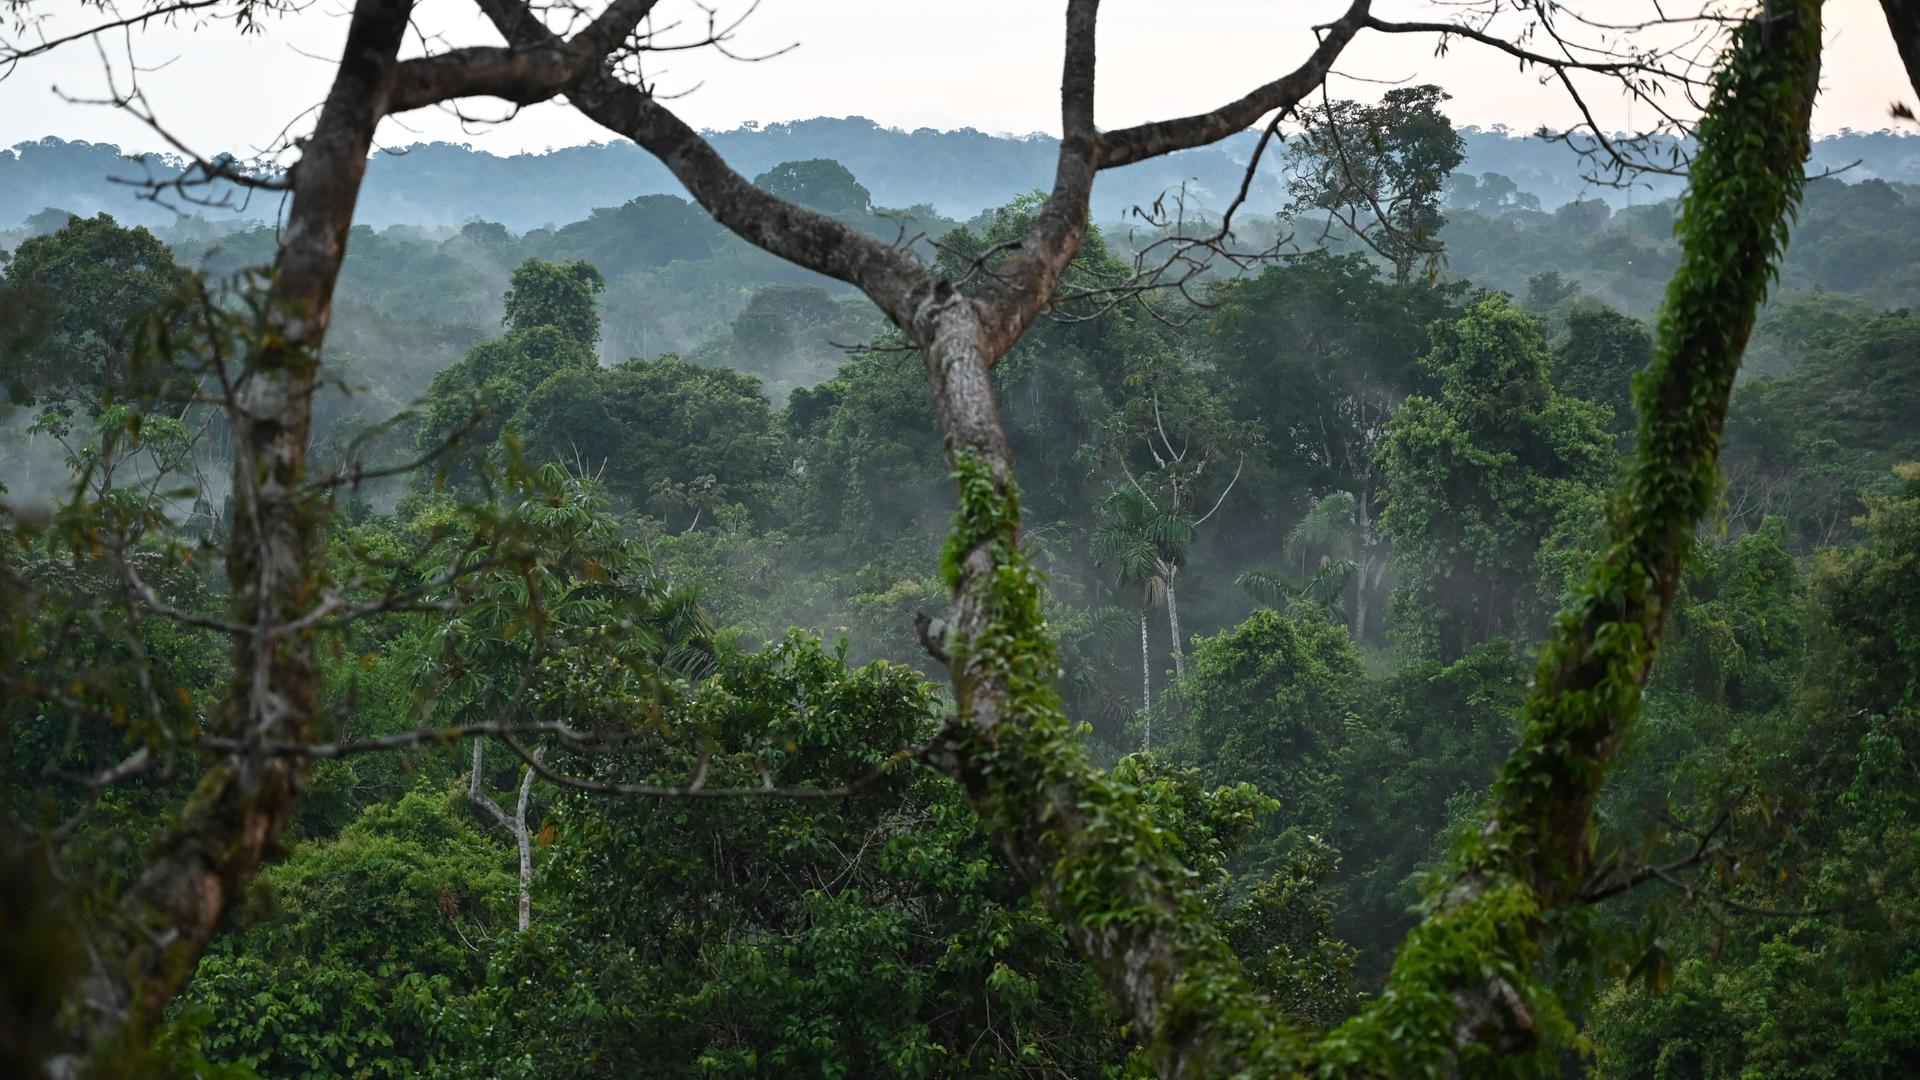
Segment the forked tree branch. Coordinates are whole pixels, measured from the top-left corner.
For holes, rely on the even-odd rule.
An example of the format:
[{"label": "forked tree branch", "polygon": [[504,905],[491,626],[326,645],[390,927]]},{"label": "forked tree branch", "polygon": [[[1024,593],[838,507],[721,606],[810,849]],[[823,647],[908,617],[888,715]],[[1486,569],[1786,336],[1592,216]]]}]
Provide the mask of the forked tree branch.
[{"label": "forked tree branch", "polygon": [[521,106],[550,99],[587,74],[601,69],[653,10],[658,0],[614,0],[599,16],[569,40],[550,35],[541,40],[502,47],[464,47],[399,63],[386,111],[392,114],[469,97],[495,97]]},{"label": "forked tree branch", "polygon": [[[955,725],[925,757],[958,778],[1015,871],[1036,891],[1128,1012],[1167,1074],[1396,1072],[1401,1049],[1413,1054],[1406,1072],[1458,1069],[1476,1053],[1529,1049],[1539,1032],[1525,983],[1551,908],[1576,899],[1587,868],[1586,834],[1599,784],[1626,729],[1693,529],[1707,501],[1726,389],[1795,196],[1817,61],[1819,0],[1770,0],[1727,91],[1729,137],[1766,156],[1778,186],[1726,171],[1694,197],[1738,202],[1739,213],[1703,214],[1662,326],[1663,369],[1645,385],[1641,465],[1608,566],[1643,577],[1562,616],[1528,704],[1527,741],[1506,768],[1494,806],[1495,843],[1465,865],[1403,954],[1391,992],[1350,1024],[1317,1043],[1285,1026],[1253,991],[1148,814],[1088,761],[1054,694],[1058,665],[1023,551],[1012,463],[989,372],[1048,303],[1086,234],[1090,191],[1099,171],[1223,140],[1313,93],[1360,29],[1476,36],[1469,28],[1374,21],[1367,0],[1355,0],[1297,69],[1211,112],[1099,134],[1094,117],[1096,0],[1068,0],[1062,78],[1062,135],[1053,188],[1016,251],[972,296],[933,276],[911,252],[753,186],[645,87],[622,81],[609,61],[653,6],[644,0],[616,0],[581,34],[563,40],[525,0],[477,0],[508,44],[399,62],[411,0],[358,0],[329,99],[292,175],[294,198],[266,300],[267,343],[252,357],[234,417],[236,519],[228,554],[238,635],[231,710],[215,725],[219,736],[252,744],[217,763],[91,945],[100,961],[73,1004],[61,1054],[46,1064],[59,1076],[84,1072],[93,1054],[154,1022],[292,814],[307,757],[260,753],[265,743],[308,744],[319,684],[312,623],[299,623],[323,583],[318,521],[305,475],[316,367],[374,130],[384,116],[462,96],[493,96],[516,104],[563,95],[584,114],[651,151],[722,225],[770,253],[861,288],[921,348],[961,506],[943,567],[954,601],[936,644],[955,686]],[[1575,59],[1485,42],[1550,69],[1689,80],[1641,57]],[[637,787],[558,774],[504,729],[497,735],[541,777],[594,791]],[[1461,927],[1481,936],[1466,968],[1456,944]],[[1891,22],[1913,5],[1884,0]],[[1744,306],[1707,303],[1730,289]],[[1489,979],[1483,951],[1505,966]]]}]

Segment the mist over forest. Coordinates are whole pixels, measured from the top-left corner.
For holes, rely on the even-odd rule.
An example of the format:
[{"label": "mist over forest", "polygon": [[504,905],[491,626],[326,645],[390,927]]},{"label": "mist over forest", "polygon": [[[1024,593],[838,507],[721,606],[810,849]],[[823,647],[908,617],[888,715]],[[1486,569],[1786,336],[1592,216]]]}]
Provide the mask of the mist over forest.
[{"label": "mist over forest", "polygon": [[[687,195],[665,166],[628,141],[499,156],[473,144],[425,143],[385,149],[372,159],[354,222],[375,227],[457,228],[474,220],[498,222],[516,233],[564,225],[647,194]],[[834,159],[854,173],[879,205],[962,221],[1050,183],[1059,141],[1051,136],[884,128],[862,117],[818,118],[705,133],[718,152],[741,173],[752,177],[783,161]],[[0,149],[0,203],[12,222],[50,206],[88,217],[105,211],[126,225],[176,225],[181,211],[216,222],[272,220],[274,200],[214,184],[193,202],[155,203],[125,181],[179,175],[187,162],[174,153],[128,155],[113,145],[49,138]],[[1517,130],[1460,128],[1465,158],[1456,171],[1469,179],[1496,172],[1548,209],[1579,199],[1599,200],[1617,208],[1674,197],[1683,187],[1678,177],[1647,173],[1628,183],[1583,166],[1570,147]],[[1109,226],[1184,186],[1197,206],[1220,209],[1234,196],[1258,139],[1251,132],[1215,144],[1129,165],[1103,177],[1091,200],[1095,222]],[[1811,162],[1814,170],[1860,180],[1920,183],[1920,138],[1905,130],[1848,131],[1815,139]],[[1288,204],[1284,162],[1269,158],[1248,191],[1247,208],[1266,214]]]},{"label": "mist over forest", "polygon": [[[0,152],[0,1073],[21,1077],[1474,1076],[1799,1080],[1920,1074],[1920,173],[1920,138],[1894,130],[1808,137],[1820,3],[1782,0],[1780,19],[1718,22],[1702,120],[1643,141],[1456,127],[1439,86],[1395,85],[1373,102],[1271,99],[1211,126],[1017,138],[828,118],[693,133],[601,67],[632,29],[577,55],[503,18],[505,38],[589,66],[494,94],[574,94],[614,142],[505,157],[441,142],[374,154],[347,63],[327,111],[292,174],[48,138]],[[419,75],[373,83],[386,110],[429,104]]]}]

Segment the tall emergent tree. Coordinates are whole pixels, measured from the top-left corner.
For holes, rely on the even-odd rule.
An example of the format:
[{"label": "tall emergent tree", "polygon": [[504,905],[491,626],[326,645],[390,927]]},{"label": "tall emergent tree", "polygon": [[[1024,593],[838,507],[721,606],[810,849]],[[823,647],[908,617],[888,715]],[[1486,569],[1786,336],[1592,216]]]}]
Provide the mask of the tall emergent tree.
[{"label": "tall emergent tree", "polygon": [[605,290],[605,279],[593,264],[579,260],[558,264],[536,258],[527,260],[513,271],[504,301],[504,322],[511,330],[520,331],[546,326],[556,327],[584,347],[591,349],[599,342],[600,322],[595,306],[595,296]]},{"label": "tall emergent tree", "polygon": [[1355,238],[1394,267],[1396,283],[1406,285],[1420,261],[1435,259],[1442,251],[1438,235],[1445,222],[1441,195],[1452,172],[1465,159],[1465,144],[1439,106],[1449,97],[1438,87],[1430,84],[1390,89],[1377,104],[1330,100],[1301,112],[1305,129],[1290,149],[1292,213],[1303,218],[1316,212],[1326,215],[1329,226]]},{"label": "tall emergent tree", "polygon": [[1387,546],[1378,529],[1381,477],[1378,450],[1388,431],[1388,418],[1421,383],[1420,358],[1429,351],[1431,325],[1454,318],[1460,286],[1420,283],[1398,288],[1381,279],[1377,270],[1360,252],[1338,257],[1314,252],[1235,284],[1227,292],[1211,327],[1216,366],[1229,381],[1231,403],[1237,419],[1253,423],[1265,437],[1269,468],[1322,512],[1321,526],[1340,501],[1326,501],[1339,492],[1351,495],[1349,543],[1317,545],[1319,554],[1336,554],[1354,560],[1351,625],[1355,639],[1366,642],[1382,620],[1370,617],[1384,604]]},{"label": "tall emergent tree", "polygon": [[[24,240],[6,263],[0,281],[0,361],[6,368],[0,379],[0,395],[13,404],[32,404],[64,414],[94,410],[115,394],[130,396],[137,387],[130,366],[142,328],[139,323],[180,287],[184,273],[164,243],[143,227],[125,228],[104,212],[90,219],[71,217],[57,232]],[[165,372],[143,371],[147,385],[157,382]]]},{"label": "tall emergent tree", "polygon": [[1537,609],[1535,557],[1558,517],[1587,510],[1591,495],[1610,477],[1613,451],[1601,407],[1556,392],[1551,381],[1551,358],[1536,322],[1502,297],[1481,300],[1455,323],[1435,328],[1436,344],[1424,363],[1440,387],[1437,397],[1410,396],[1393,416],[1379,454],[1385,504],[1379,527],[1393,542],[1402,582],[1395,600],[1402,626],[1422,649],[1451,662],[1473,642],[1533,629],[1529,615]]},{"label": "tall emergent tree", "polygon": [[[1558,74],[1589,66],[1620,76],[1644,100],[1650,82],[1689,75],[1640,50],[1584,66],[1557,48],[1533,49],[1525,26],[1504,37],[1479,24],[1390,22],[1359,0],[1315,31],[1319,41],[1299,68],[1203,114],[1100,131],[1094,117],[1097,0],[1067,2],[1058,163],[1050,191],[1017,245],[984,255],[985,274],[956,279],[934,273],[910,252],[750,185],[644,84],[620,77],[650,44],[650,0],[617,0],[570,37],[547,24],[579,14],[510,0],[477,0],[506,43],[399,59],[413,7],[405,0],[358,0],[329,97],[288,181],[294,190],[235,421],[236,507],[228,560],[234,606],[230,617],[202,619],[235,641],[229,706],[198,743],[214,753],[206,779],[116,903],[114,917],[89,926],[90,973],[62,1002],[52,1052],[27,1064],[66,1076],[90,1070],[98,1052],[136,1043],[161,1011],[288,821],[315,741],[316,644],[322,627],[351,606],[320,579],[318,502],[304,472],[310,405],[333,289],[374,127],[382,117],[459,97],[489,96],[522,103],[563,95],[574,108],[657,156],[715,218],[754,245],[861,289],[920,351],[960,505],[941,561],[952,608],[921,635],[953,679],[954,719],[923,758],[956,776],[1011,870],[1039,896],[1110,989],[1164,1075],[1439,1075],[1461,1071],[1548,1072],[1565,1020],[1536,966],[1589,882],[1592,807],[1628,729],[1695,529],[1713,499],[1717,442],[1734,373],[1799,193],[1820,49],[1820,0],[1767,0],[1736,28],[1713,83],[1679,227],[1683,258],[1660,319],[1655,358],[1636,389],[1640,426],[1632,474],[1614,501],[1606,550],[1553,628],[1524,710],[1521,743],[1500,774],[1477,838],[1454,855],[1425,919],[1406,940],[1385,993],[1324,1036],[1305,1032],[1257,993],[1129,777],[1097,771],[1058,704],[1053,646],[1021,539],[1019,495],[988,372],[1051,303],[1088,227],[1088,197],[1098,172],[1226,138],[1305,101],[1360,32],[1454,34]],[[1532,30],[1557,38],[1549,4],[1523,8]],[[20,1016],[44,1016],[44,995],[9,996]],[[0,62],[42,50],[35,38]],[[235,0],[244,17],[270,5]]]}]

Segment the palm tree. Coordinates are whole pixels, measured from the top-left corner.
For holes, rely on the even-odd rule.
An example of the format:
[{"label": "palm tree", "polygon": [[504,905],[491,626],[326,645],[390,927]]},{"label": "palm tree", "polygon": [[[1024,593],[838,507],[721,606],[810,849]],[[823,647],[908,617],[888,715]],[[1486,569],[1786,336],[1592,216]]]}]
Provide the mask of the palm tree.
[{"label": "palm tree", "polygon": [[1326,559],[1312,574],[1296,579],[1283,572],[1262,568],[1249,569],[1239,574],[1234,583],[1264,606],[1274,608],[1294,618],[1310,612],[1330,618],[1338,618],[1341,597],[1354,576],[1359,564],[1349,559]]},{"label": "palm tree", "polygon": [[1284,570],[1257,568],[1246,570],[1236,578],[1236,584],[1263,605],[1292,613],[1311,611],[1338,618],[1348,585],[1359,578],[1350,628],[1357,641],[1364,628],[1367,583],[1359,557],[1364,545],[1358,514],[1359,501],[1351,492],[1339,491],[1320,498],[1289,533],[1284,550]]},{"label": "palm tree", "polygon": [[1140,613],[1128,606],[1098,605],[1084,610],[1062,609],[1057,619],[1049,614],[1049,622],[1057,627],[1063,684],[1070,701],[1072,714],[1086,718],[1092,725],[1095,738],[1106,739],[1125,730],[1128,720],[1139,714],[1130,695],[1116,687],[1115,676],[1124,674],[1125,658],[1121,649]]},{"label": "palm tree", "polygon": [[[1173,641],[1176,677],[1184,676],[1184,656],[1174,582],[1180,565],[1195,536],[1194,524],[1177,507],[1164,510],[1137,486],[1115,490],[1104,500],[1102,520],[1093,537],[1093,554],[1098,565],[1115,567],[1123,587],[1138,587],[1143,676],[1143,712],[1151,709],[1152,703],[1147,613],[1155,604],[1165,601]],[[1144,742],[1151,746],[1151,725],[1149,720]]]}]

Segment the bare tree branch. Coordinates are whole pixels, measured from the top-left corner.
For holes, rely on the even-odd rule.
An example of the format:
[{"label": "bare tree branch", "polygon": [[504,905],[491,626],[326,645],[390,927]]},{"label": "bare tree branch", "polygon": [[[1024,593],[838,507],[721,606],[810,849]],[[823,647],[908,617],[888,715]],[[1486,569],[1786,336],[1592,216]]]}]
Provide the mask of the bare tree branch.
[{"label": "bare tree branch", "polygon": [[1139,125],[1106,133],[1100,138],[1100,168],[1113,168],[1186,149],[1210,144],[1252,128],[1268,113],[1290,110],[1320,87],[1338,57],[1360,28],[1377,24],[1369,14],[1371,0],[1354,0],[1346,13],[1332,23],[1316,28],[1321,40],[1307,60],[1286,75],[1208,113]]},{"label": "bare tree branch", "polygon": [[655,6],[658,0],[615,0],[596,19],[571,39],[563,41],[551,35],[540,40],[503,47],[467,47],[400,62],[386,110],[391,114],[463,98],[490,96],[521,105],[547,100],[590,72],[598,71],[614,51],[627,41]]}]

